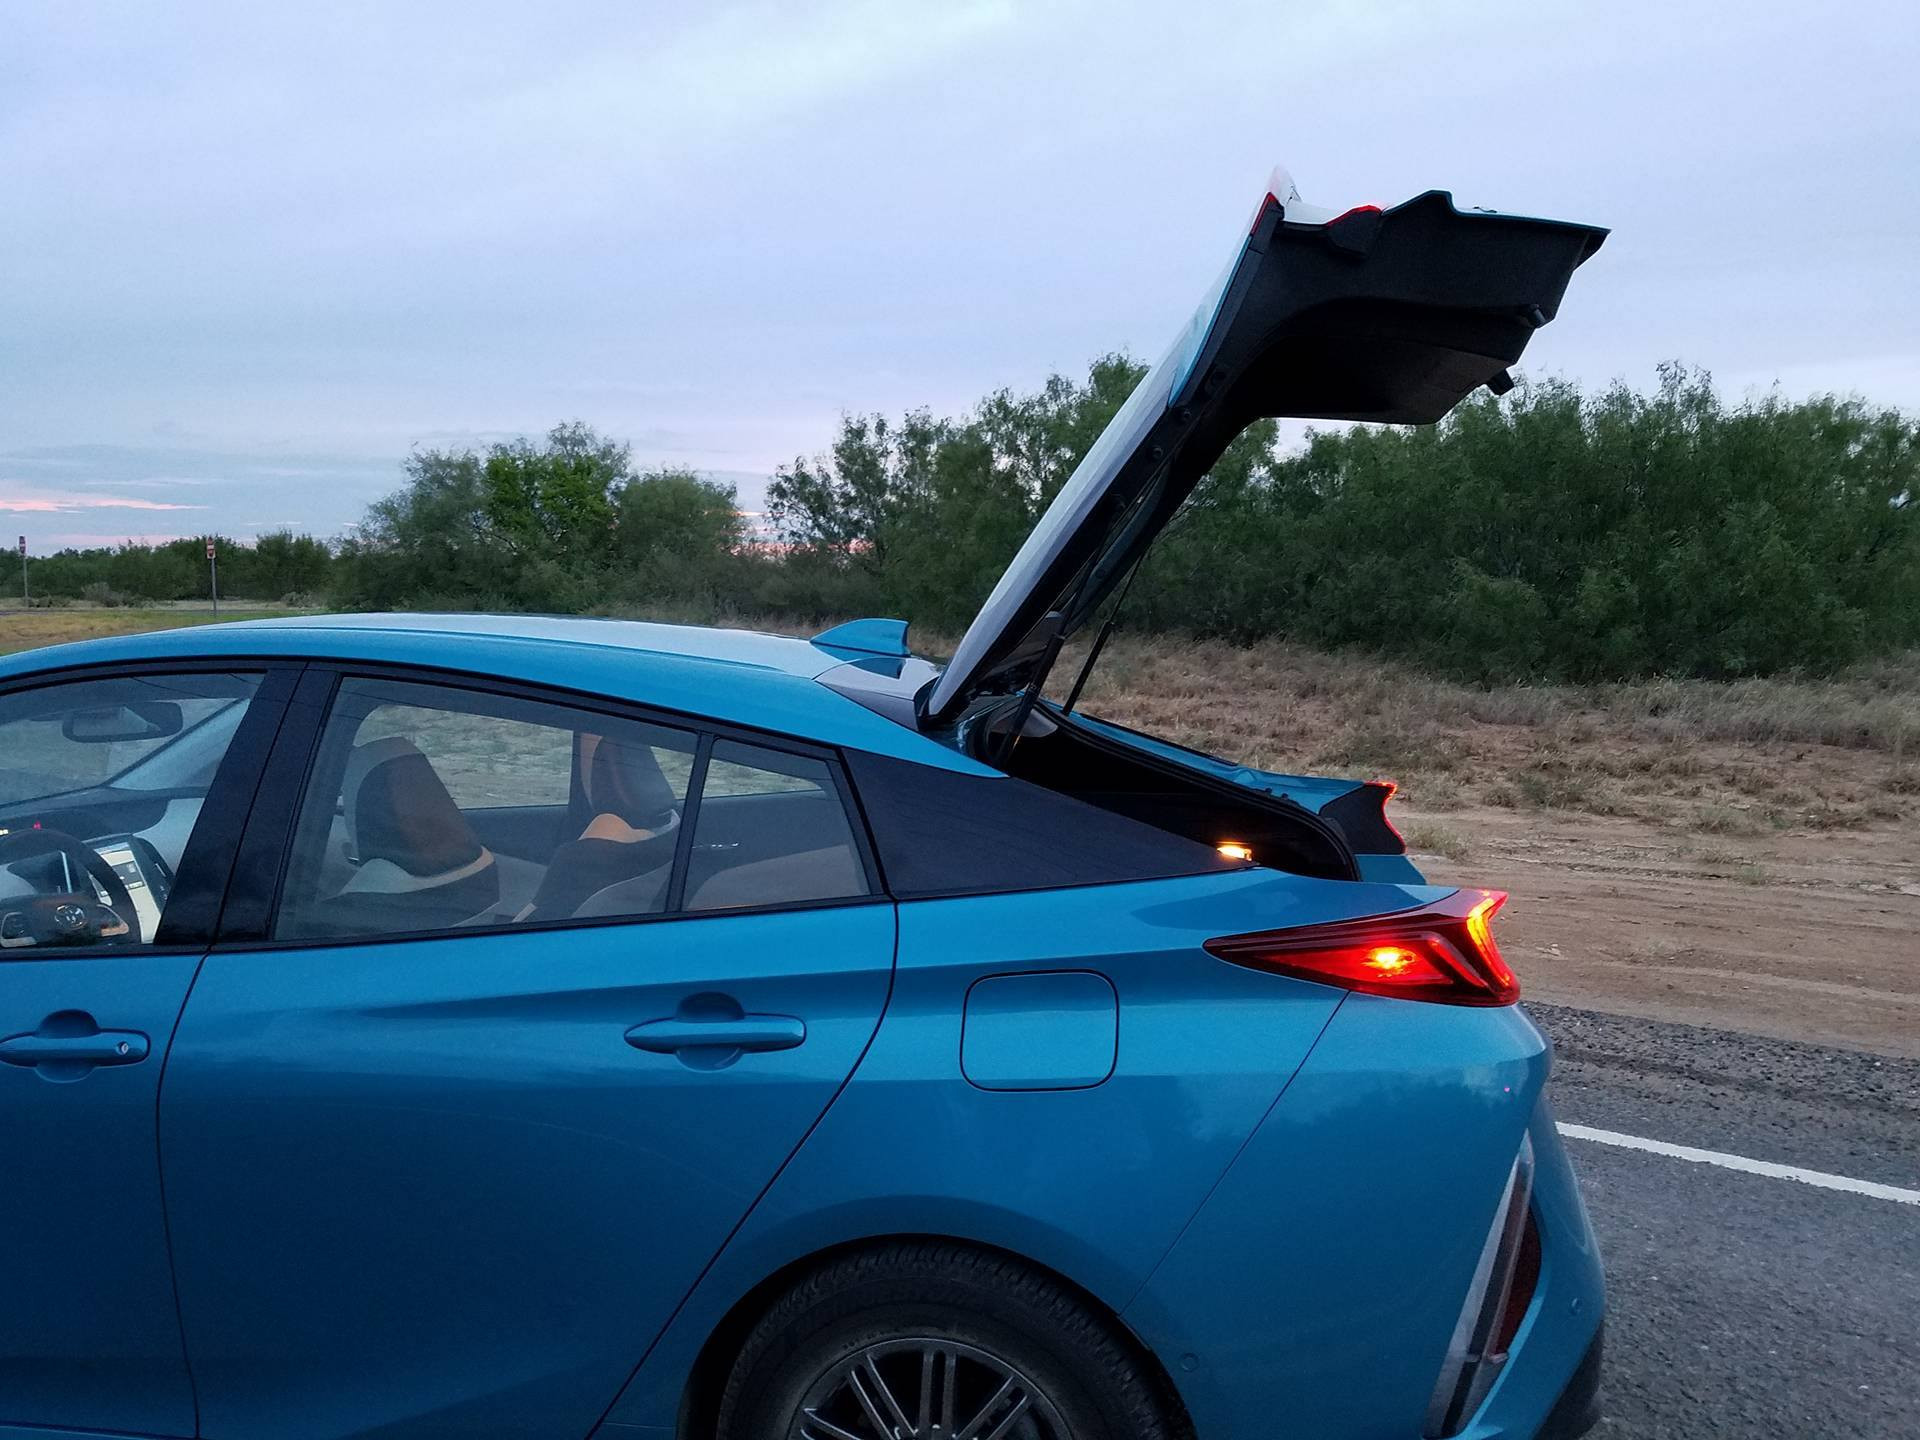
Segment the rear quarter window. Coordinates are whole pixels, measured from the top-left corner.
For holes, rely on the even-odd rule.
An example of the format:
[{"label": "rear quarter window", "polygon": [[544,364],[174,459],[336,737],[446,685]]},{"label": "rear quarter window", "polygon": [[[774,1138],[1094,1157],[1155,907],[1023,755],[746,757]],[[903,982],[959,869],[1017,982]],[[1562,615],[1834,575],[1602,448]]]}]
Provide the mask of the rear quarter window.
[{"label": "rear quarter window", "polygon": [[969,774],[865,752],[852,752],[849,765],[891,893],[901,898],[1030,890],[1159,878],[1241,868],[1207,846],[1010,776]]},{"label": "rear quarter window", "polygon": [[857,840],[832,768],[824,761],[722,739],[712,746],[697,812],[685,890],[687,910],[703,911],[805,904],[866,896],[871,890]]}]

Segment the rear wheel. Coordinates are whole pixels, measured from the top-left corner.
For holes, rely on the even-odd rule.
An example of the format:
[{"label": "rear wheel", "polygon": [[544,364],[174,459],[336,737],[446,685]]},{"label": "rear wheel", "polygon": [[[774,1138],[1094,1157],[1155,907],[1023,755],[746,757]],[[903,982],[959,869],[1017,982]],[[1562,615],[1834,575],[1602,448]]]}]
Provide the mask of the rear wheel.
[{"label": "rear wheel", "polygon": [[1107,1324],[1065,1288],[1012,1259],[952,1244],[903,1244],[835,1261],[812,1273],[772,1307],[750,1334],[726,1385],[717,1432],[722,1440],[1172,1440],[1153,1377]]}]

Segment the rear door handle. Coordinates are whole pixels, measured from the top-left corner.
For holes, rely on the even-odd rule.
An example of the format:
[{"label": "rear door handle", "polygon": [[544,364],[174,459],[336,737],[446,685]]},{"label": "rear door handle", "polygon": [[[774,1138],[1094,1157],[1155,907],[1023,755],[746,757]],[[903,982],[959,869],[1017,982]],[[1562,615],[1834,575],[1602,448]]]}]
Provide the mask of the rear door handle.
[{"label": "rear door handle", "polygon": [[625,1033],[627,1043],[645,1052],[682,1054],[695,1050],[739,1053],[788,1050],[802,1044],[806,1036],[805,1023],[796,1017],[755,1013],[734,1018],[672,1018],[655,1020],[634,1026]]}]

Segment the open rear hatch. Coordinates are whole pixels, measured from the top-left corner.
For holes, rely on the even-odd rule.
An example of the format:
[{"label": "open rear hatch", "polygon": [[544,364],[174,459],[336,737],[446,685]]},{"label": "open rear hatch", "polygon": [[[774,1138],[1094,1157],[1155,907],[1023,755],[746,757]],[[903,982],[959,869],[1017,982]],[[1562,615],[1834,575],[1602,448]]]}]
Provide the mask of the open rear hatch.
[{"label": "open rear hatch", "polygon": [[1532,334],[1554,317],[1572,271],[1596,251],[1607,232],[1591,226],[1456,208],[1449,194],[1434,190],[1387,210],[1367,205],[1336,214],[1305,205],[1284,171],[1277,171],[1231,264],[1190,322],[1110,423],[1033,530],[971,624],[950,663],[921,697],[921,723],[931,729],[954,725],[977,702],[1038,686],[1064,640],[1083,627],[1118,586],[1231,441],[1256,419],[1286,417],[1410,424],[1435,422],[1483,383],[1502,388]]}]

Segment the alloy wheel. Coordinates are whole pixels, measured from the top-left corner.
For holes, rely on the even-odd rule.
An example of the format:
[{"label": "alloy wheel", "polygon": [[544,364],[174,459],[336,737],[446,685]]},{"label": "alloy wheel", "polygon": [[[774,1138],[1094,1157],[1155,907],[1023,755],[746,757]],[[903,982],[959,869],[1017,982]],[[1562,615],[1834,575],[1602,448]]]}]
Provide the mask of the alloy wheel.
[{"label": "alloy wheel", "polygon": [[983,1349],[944,1338],[926,1337],[890,1340],[866,1346],[825,1371],[808,1387],[789,1432],[789,1440],[1074,1440],[1054,1402],[1030,1378],[1004,1360]]}]

